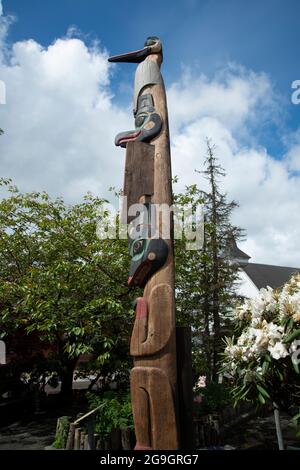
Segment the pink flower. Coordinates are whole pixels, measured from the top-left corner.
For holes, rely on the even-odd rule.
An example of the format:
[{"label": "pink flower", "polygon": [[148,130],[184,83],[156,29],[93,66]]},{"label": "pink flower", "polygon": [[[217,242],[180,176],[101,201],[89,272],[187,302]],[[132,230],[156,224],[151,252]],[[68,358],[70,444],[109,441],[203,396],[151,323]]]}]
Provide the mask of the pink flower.
[{"label": "pink flower", "polygon": [[193,400],[194,403],[201,404],[202,400],[203,400],[203,396],[201,395],[196,395]]}]

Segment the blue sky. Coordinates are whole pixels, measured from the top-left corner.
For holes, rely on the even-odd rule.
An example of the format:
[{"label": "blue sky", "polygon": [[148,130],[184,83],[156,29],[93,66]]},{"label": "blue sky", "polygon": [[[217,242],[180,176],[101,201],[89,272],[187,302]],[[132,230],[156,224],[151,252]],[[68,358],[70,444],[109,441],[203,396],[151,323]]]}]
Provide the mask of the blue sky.
[{"label": "blue sky", "polygon": [[107,55],[140,48],[148,35],[157,35],[162,39],[164,50],[163,73],[167,88],[172,140],[173,172],[179,176],[181,187],[196,181],[194,168],[201,168],[205,151],[204,140],[208,136],[216,143],[220,160],[227,172],[225,188],[229,196],[241,202],[234,221],[248,230],[248,238],[244,248],[255,261],[300,266],[300,254],[297,249],[300,236],[300,106],[291,103],[292,82],[300,78],[300,69],[298,57],[300,4],[299,0],[172,0],[135,1],[119,0],[2,0],[3,14],[0,18],[0,79],[6,84],[7,104],[0,107],[0,125],[6,132],[0,139],[0,169],[2,175],[11,177],[24,190],[44,189],[54,196],[61,195],[71,202],[78,201],[87,190],[106,195],[109,185],[122,186],[123,152],[113,147],[113,137],[118,132],[132,127],[131,102],[135,66],[131,64],[108,65]]},{"label": "blue sky", "polygon": [[[110,53],[135,49],[144,42],[146,35],[157,35],[162,38],[165,52],[164,75],[167,84],[180,74],[182,65],[187,64],[197,70],[210,76],[219,68],[232,61],[258,72],[263,71],[269,75],[275,90],[279,93],[284,103],[286,115],[286,124],[292,131],[297,128],[300,116],[300,108],[291,104],[291,83],[299,77],[298,45],[300,44],[300,2],[296,0],[224,0],[154,0],[150,1],[113,0],[109,1],[99,0],[3,0],[3,6],[6,12],[15,15],[18,19],[9,33],[9,40],[16,41],[32,38],[47,47],[56,38],[64,36],[70,25],[75,25],[85,36],[87,42],[98,38]],[[120,67],[112,82],[112,87],[118,100],[126,99],[119,91],[118,85],[120,81],[132,79],[133,66]],[[282,143],[274,128],[263,137],[272,150],[273,154],[279,158],[282,151]]]},{"label": "blue sky", "polygon": [[300,5],[297,0],[254,0],[250,2],[245,0],[162,0],[142,1],[114,0],[110,1],[88,0],[53,0],[49,1],[29,0],[2,0],[5,12],[15,14],[20,19],[10,33],[10,39],[17,40],[32,38],[44,45],[51,43],[55,38],[63,36],[70,25],[74,24],[84,33],[97,37],[101,36],[103,43],[111,50],[117,50],[121,45],[130,49],[143,42],[146,35],[156,34],[162,38],[168,61],[168,69],[177,73],[181,62],[197,61],[204,72],[210,72],[221,63],[230,60],[236,61],[255,70],[264,70],[272,75],[279,85],[286,87],[298,73],[296,57],[300,36],[299,23]]}]

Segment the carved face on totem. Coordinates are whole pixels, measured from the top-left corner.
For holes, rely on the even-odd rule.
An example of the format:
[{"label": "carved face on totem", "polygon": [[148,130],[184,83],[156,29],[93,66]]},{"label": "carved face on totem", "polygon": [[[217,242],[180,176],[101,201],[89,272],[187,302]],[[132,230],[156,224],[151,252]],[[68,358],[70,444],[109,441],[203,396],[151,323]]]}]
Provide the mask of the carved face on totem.
[{"label": "carved face on totem", "polygon": [[[133,111],[135,129],[119,133],[115,139],[116,146],[126,147],[129,142],[138,142],[151,143],[161,132],[163,125],[161,117],[157,111],[151,90],[151,86],[164,83],[160,71],[160,67],[162,60],[162,47],[160,39],[154,36],[147,38],[143,49],[109,58],[110,62],[130,62],[139,64],[135,74],[134,97],[134,107]],[[158,237],[152,238],[151,223],[155,223],[155,216],[152,221],[148,220],[143,224],[147,227],[146,232],[139,234],[135,233],[135,236],[129,236],[129,252],[132,259],[129,274],[128,284],[143,287],[154,273],[163,266],[167,259],[168,255],[168,245],[164,240]],[[131,185],[138,185],[135,172],[135,168],[139,174],[142,173],[145,180],[150,176],[143,173],[148,166],[136,158],[136,166],[131,172]],[[140,197],[145,194],[139,194],[138,188],[136,192],[136,198],[132,203],[138,203]]]},{"label": "carved face on totem", "polygon": [[138,97],[138,106],[137,110],[135,114],[135,129],[130,131],[123,132],[118,134],[115,139],[115,143],[117,146],[126,147],[127,142],[132,141],[150,142],[160,133],[162,126],[162,121],[158,113],[155,111],[153,98],[151,94],[145,94]]},{"label": "carved face on totem", "polygon": [[[155,109],[155,105],[153,97],[150,93],[143,94],[143,89],[148,86],[162,83],[162,79],[159,66],[162,59],[162,46],[159,38],[152,36],[147,39],[143,49],[118,56],[111,57],[109,60],[113,62],[135,62],[139,63],[135,76],[134,105],[135,129],[119,133],[115,139],[116,146],[126,147],[127,143],[131,141],[151,142],[160,132],[162,128],[162,122],[161,118]],[[153,57],[161,59],[159,60],[152,60]]]},{"label": "carved face on totem", "polygon": [[[151,238],[151,235],[156,234],[155,225],[155,213],[153,205],[152,208],[152,212],[150,204],[144,204],[145,210],[142,215],[143,218],[142,223],[136,225],[132,225],[129,236],[129,253],[132,259],[131,262],[128,281],[128,285],[137,285],[140,287],[144,287],[147,282],[154,273],[163,266],[167,259],[168,255],[168,245],[162,238]],[[138,216],[136,220],[140,220]]]},{"label": "carved face on totem", "polygon": [[140,287],[144,287],[152,275],[163,266],[167,259],[168,255],[168,245],[162,238],[155,239],[139,238],[141,239],[129,240],[129,251],[132,258],[129,275],[128,285],[137,285]]}]

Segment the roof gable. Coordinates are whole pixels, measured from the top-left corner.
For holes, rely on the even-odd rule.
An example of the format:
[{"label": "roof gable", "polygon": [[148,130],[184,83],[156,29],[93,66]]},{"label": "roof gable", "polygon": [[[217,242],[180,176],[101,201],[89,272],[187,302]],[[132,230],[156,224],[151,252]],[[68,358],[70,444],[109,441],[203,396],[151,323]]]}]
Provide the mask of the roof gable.
[{"label": "roof gable", "polygon": [[285,267],[279,266],[270,265],[254,263],[249,263],[242,268],[257,287],[259,289],[269,286],[273,288],[280,288],[290,279],[293,274],[300,272],[300,268]]}]

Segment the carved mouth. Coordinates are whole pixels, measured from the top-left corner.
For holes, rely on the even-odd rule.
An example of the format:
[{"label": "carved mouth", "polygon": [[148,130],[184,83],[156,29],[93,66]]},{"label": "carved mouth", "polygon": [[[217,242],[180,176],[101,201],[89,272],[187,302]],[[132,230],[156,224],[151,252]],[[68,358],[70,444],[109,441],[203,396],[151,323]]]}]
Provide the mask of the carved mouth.
[{"label": "carved mouth", "polygon": [[141,287],[143,287],[144,283],[145,280],[152,267],[152,262],[148,260],[147,260],[139,266],[133,275],[128,278],[128,285],[130,286],[137,285]]},{"label": "carved mouth", "polygon": [[133,141],[141,134],[141,130],[137,131],[130,134],[125,135],[127,136],[122,136],[116,141],[116,145],[118,146],[122,146],[122,144],[132,141]]}]

